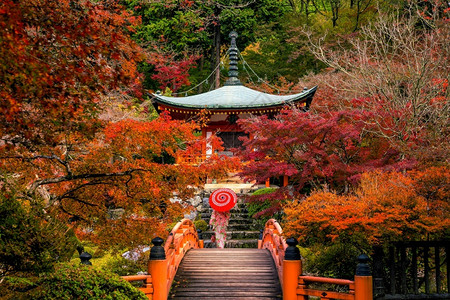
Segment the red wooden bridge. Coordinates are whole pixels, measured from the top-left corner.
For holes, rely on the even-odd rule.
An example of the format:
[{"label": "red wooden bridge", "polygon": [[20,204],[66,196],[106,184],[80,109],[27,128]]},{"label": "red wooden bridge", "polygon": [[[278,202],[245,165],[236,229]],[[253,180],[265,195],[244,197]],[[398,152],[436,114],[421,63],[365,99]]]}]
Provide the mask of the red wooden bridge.
[{"label": "red wooden bridge", "polygon": [[[266,299],[306,300],[311,296],[318,297],[322,300],[338,299],[349,300],[373,300],[372,279],[366,256],[360,256],[354,280],[337,279],[302,275],[302,264],[296,240],[291,238],[286,240],[282,235],[282,229],[276,220],[272,219],[267,222],[261,238],[258,242],[258,249],[203,249],[203,242],[199,237],[192,221],[184,219],[175,226],[163,246],[163,240],[159,238],[154,238],[148,268],[148,275],[125,276],[126,281],[144,281],[144,286],[140,288],[149,298],[154,300],[177,299]],[[346,292],[339,292],[310,287],[322,284],[331,284],[345,287]]]}]

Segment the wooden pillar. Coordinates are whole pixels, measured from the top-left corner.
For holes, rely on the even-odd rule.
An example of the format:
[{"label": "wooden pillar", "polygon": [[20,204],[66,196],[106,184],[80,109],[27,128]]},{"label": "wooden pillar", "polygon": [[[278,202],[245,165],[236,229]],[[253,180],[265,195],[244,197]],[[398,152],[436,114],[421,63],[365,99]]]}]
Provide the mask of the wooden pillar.
[{"label": "wooden pillar", "polygon": [[290,238],[285,241],[289,246],[286,248],[285,255],[283,262],[282,286],[283,294],[283,300],[297,300],[297,291],[299,277],[302,272],[302,264],[299,249],[295,246],[299,243],[295,238]]},{"label": "wooden pillar", "polygon": [[150,274],[152,278],[153,286],[153,300],[166,300],[168,295],[167,286],[167,262],[164,249],[161,245],[165,241],[158,237],[151,240],[154,245],[151,249],[150,253],[150,257],[148,267],[148,274]]},{"label": "wooden pillar", "polygon": [[197,231],[199,242],[199,248],[204,248],[204,242],[203,238],[202,231],[201,229],[197,229]]},{"label": "wooden pillar", "polygon": [[367,255],[363,254],[358,257],[358,263],[354,280],[355,284],[355,300],[373,300],[373,282],[371,273],[370,268],[368,264],[369,258]]},{"label": "wooden pillar", "polygon": [[263,233],[265,231],[262,229],[261,228],[259,237],[258,242],[258,249],[262,249],[263,244],[262,246]]},{"label": "wooden pillar", "polygon": [[270,187],[270,178],[268,178],[267,180],[266,178],[265,187],[268,188]]},{"label": "wooden pillar", "polygon": [[285,175],[283,177],[283,187],[286,187],[288,184],[288,177],[289,176]]}]

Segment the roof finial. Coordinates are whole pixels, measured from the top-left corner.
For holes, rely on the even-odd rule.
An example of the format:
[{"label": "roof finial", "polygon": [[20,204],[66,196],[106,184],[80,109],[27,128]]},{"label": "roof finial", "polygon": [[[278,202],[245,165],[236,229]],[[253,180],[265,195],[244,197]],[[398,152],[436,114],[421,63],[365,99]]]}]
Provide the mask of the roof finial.
[{"label": "roof finial", "polygon": [[229,35],[231,39],[231,44],[229,50],[229,70],[228,75],[229,77],[225,84],[225,86],[236,85],[242,85],[242,84],[238,78],[238,49],[236,45],[236,38],[238,37],[238,33],[236,31],[232,31]]}]

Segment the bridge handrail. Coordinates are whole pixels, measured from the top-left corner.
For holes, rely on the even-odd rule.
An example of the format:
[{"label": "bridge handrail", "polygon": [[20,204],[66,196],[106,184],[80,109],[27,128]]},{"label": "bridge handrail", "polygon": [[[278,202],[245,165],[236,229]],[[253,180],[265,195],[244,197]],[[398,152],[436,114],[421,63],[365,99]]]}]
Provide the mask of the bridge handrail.
[{"label": "bridge handrail", "polygon": [[[363,300],[369,300],[373,299],[372,288],[372,277],[367,263],[368,257],[364,255],[358,257],[359,262],[354,281],[351,280],[302,275],[302,264],[299,250],[296,248],[297,240],[291,239],[286,240],[283,236],[283,232],[279,223],[274,219],[269,219],[266,223],[260,240],[258,243],[258,249],[267,249],[272,255],[283,291],[283,300],[298,299],[306,299],[310,296],[322,297],[321,299]],[[312,289],[307,286],[311,283],[331,284],[348,286],[348,292],[337,292]]]},{"label": "bridge handrail", "polygon": [[330,278],[326,277],[306,276],[300,276],[299,279],[305,281],[310,282],[321,283],[325,283],[337,285],[350,285],[354,284],[354,281],[343,279]]},{"label": "bridge handrail", "polygon": [[203,248],[203,241],[200,240],[194,224],[190,219],[184,219],[177,223],[170,233],[165,243],[164,248],[166,254],[167,264],[167,290],[169,290],[179,266],[179,265],[185,254],[188,250],[193,249]]},{"label": "bridge handrail", "polygon": [[[140,288],[146,295],[150,299],[156,300],[163,299],[167,299],[168,292],[178,269],[180,263],[187,251],[191,249],[203,248],[203,240],[200,240],[194,224],[190,219],[183,219],[177,223],[170,233],[163,247],[155,243],[155,238],[152,242],[156,245],[151,249],[160,247],[158,254],[162,257],[154,259],[150,258],[148,268],[148,275],[140,275],[122,276],[123,279],[130,282],[135,281],[144,281],[144,286]],[[160,238],[161,244],[163,242]]]},{"label": "bridge handrail", "polygon": [[281,227],[278,222],[274,219],[270,219],[266,222],[262,236],[261,243],[259,243],[258,248],[263,249],[269,250],[271,254],[277,270],[281,285],[283,285],[282,279],[283,269],[283,262],[285,254],[285,251],[288,246],[285,239],[282,235],[283,232]]}]

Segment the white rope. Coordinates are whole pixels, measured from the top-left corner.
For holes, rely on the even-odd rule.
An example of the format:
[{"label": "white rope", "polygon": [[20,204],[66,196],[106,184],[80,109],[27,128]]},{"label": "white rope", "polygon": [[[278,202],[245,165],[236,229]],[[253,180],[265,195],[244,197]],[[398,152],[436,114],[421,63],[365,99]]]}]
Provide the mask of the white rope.
[{"label": "white rope", "polygon": [[[260,81],[266,84],[270,87],[278,91],[278,93],[280,93],[280,89],[270,84],[266,81],[257,75],[256,73],[251,67],[245,60],[240,51],[238,50],[239,57],[240,57],[243,62],[244,66],[244,69],[247,71],[245,68],[245,65],[248,66],[248,67],[257,78],[259,82]],[[251,78],[252,82],[254,81]],[[250,74],[249,75],[250,77]]]},{"label": "white rope", "polygon": [[[243,67],[246,72],[248,75],[252,83],[256,86],[256,85],[252,78],[252,75],[250,74],[245,66],[247,66],[254,75],[258,80],[258,82],[262,82],[264,83],[275,90],[280,94],[281,90],[275,86],[272,85],[260,77],[258,75],[245,60],[238,48],[237,50],[238,54],[243,63]],[[223,59],[221,59],[217,66],[215,68],[205,79],[195,86],[185,91],[172,93],[172,95],[177,95],[184,94],[186,95],[191,91],[197,88],[201,85],[208,82],[208,81],[213,74],[215,74],[218,69],[222,64],[223,66],[223,60],[229,56],[229,51],[228,49]],[[210,86],[209,90],[212,90],[213,85],[214,87],[214,81]]]},{"label": "white rope", "polygon": [[[191,91],[197,88],[201,85],[208,81],[211,76],[216,72],[221,65],[223,65],[223,59],[220,60],[220,61],[213,71],[208,75],[206,79],[205,79],[195,86],[188,90],[181,92],[172,93],[172,95],[175,95],[186,94]],[[228,56],[229,52],[229,50],[227,50],[227,51],[224,58],[225,58]]]}]

